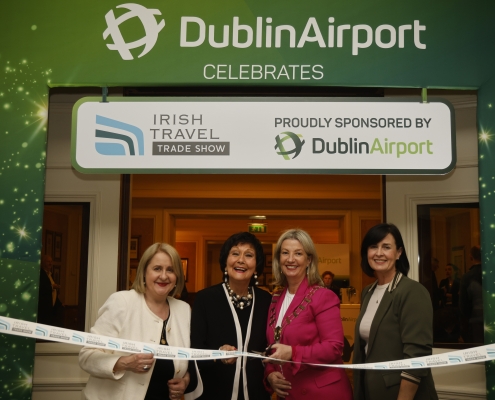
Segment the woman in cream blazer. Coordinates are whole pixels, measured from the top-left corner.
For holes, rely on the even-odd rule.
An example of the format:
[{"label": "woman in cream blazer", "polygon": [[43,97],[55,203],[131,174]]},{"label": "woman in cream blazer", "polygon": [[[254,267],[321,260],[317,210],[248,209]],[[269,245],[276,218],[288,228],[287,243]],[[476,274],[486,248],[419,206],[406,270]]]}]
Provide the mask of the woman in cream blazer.
[{"label": "woman in cream blazer", "polygon": [[[112,294],[99,311],[98,318],[90,333],[112,337],[156,344],[161,341],[172,346],[190,347],[190,308],[188,304],[172,297],[175,292],[180,292],[184,279],[179,255],[172,246],[157,243],[145,251],[139,265],[133,289]],[[188,360],[173,359],[173,373],[170,361],[154,360],[151,354],[132,354],[87,347],[80,350],[79,361],[81,368],[91,375],[83,394],[83,399],[94,400],[111,400],[115,399],[134,400],[152,399],[163,393],[163,398],[180,399],[185,391],[191,390]],[[155,384],[150,384],[157,363],[169,362],[168,367],[172,376],[156,376]],[[196,394],[189,394],[186,398],[196,398]]]}]

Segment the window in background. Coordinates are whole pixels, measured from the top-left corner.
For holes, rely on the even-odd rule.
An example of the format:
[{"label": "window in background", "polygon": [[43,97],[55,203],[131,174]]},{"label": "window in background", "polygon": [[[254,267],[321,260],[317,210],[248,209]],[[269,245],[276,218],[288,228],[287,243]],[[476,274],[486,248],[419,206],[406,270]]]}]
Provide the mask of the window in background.
[{"label": "window in background", "polygon": [[423,205],[418,206],[418,227],[419,271],[420,281],[429,291],[432,301],[434,312],[434,347],[460,347],[483,343],[483,309],[481,284],[479,208],[478,203],[461,203],[459,204],[445,204]]}]

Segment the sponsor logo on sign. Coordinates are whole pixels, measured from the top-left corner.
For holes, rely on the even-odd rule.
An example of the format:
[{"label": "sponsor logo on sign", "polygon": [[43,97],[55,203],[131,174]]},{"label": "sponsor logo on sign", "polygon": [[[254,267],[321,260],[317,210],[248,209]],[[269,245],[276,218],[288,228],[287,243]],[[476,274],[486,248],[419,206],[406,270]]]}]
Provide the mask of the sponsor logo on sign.
[{"label": "sponsor logo on sign", "polygon": [[[192,48],[205,47],[213,49],[233,48],[238,49],[301,49],[309,46],[313,49],[321,49],[322,54],[328,54],[329,49],[344,49],[355,57],[368,52],[371,48],[390,49],[409,49],[426,50],[427,46],[423,33],[428,28],[419,21],[411,19],[401,26],[390,22],[379,25],[361,23],[351,26],[350,21],[330,15],[317,17],[313,16],[302,17],[294,26],[281,17],[265,17],[253,15],[247,18],[235,15],[227,16],[227,20],[222,19],[221,25],[212,23],[212,19],[206,19],[191,15],[177,16],[172,25],[180,27],[178,32],[179,38],[177,45],[181,48]],[[149,9],[136,3],[126,3],[115,8],[128,10],[116,18],[113,8],[105,16],[107,27],[102,34],[105,41],[110,35],[114,43],[105,43],[109,49],[118,51],[123,60],[133,60],[132,49],[144,47],[138,57],[142,57],[152,50],[165,23],[164,19],[160,19],[161,11],[157,9]],[[273,59],[272,63],[253,64],[244,62],[231,64],[217,63],[204,64],[202,73],[204,80],[235,81],[243,80],[260,81],[322,80],[325,74],[324,65],[320,64],[290,63],[283,65]],[[138,18],[145,31],[145,35],[137,40],[129,39],[127,43],[123,36],[131,36],[121,26],[124,22]]]},{"label": "sponsor logo on sign", "polygon": [[[286,131],[288,132],[283,132],[275,137],[276,143],[275,150],[278,150],[276,154],[282,155],[285,160],[289,160],[292,158],[289,156],[293,154],[292,159],[296,158],[300,154],[302,147],[305,143],[305,141],[301,140],[303,136],[300,134],[296,134],[292,132]],[[291,143],[293,144],[289,148],[287,145]],[[285,141],[286,143],[289,139],[289,142],[284,144]]]},{"label": "sponsor logo on sign", "polygon": [[[155,15],[161,15],[160,11],[156,9],[148,9],[138,4],[129,3],[117,6],[116,8],[124,8],[130,10],[117,18],[116,19],[113,10],[108,11],[105,17],[107,28],[103,33],[103,38],[107,39],[108,35],[112,37],[114,44],[108,43],[107,46],[110,50],[114,50],[118,51],[123,60],[134,60],[130,50],[138,47],[145,46],[138,58],[142,57],[152,50],[158,38],[158,35],[165,25],[163,18],[158,24]],[[124,22],[135,17],[139,18],[145,31],[145,36],[135,41],[129,42],[125,42],[119,26]]]},{"label": "sponsor logo on sign", "polygon": [[141,129],[136,126],[102,116],[96,114],[96,122],[97,126],[95,132],[96,141],[95,148],[99,154],[111,156],[127,156],[144,155],[144,135]]}]

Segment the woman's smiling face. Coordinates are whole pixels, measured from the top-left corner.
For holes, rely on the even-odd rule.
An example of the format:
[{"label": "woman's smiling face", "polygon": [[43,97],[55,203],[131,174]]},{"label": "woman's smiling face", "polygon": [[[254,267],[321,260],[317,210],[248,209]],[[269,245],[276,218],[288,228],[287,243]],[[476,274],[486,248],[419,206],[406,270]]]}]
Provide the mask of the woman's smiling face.
[{"label": "woman's smiling face", "polygon": [[307,268],[311,262],[311,257],[308,256],[300,242],[295,239],[287,239],[282,242],[279,261],[282,273],[285,275],[289,284],[296,284],[301,282],[305,277]]},{"label": "woman's smiling face", "polygon": [[256,269],[256,252],[253,246],[247,243],[239,243],[231,248],[227,259],[226,266],[227,272],[229,277],[229,281],[235,281],[238,283],[244,283],[249,284],[251,278],[254,274]]},{"label": "woman's smiling face", "polygon": [[378,243],[368,247],[368,262],[370,266],[376,273],[378,278],[385,278],[385,281],[389,282],[395,274],[396,270],[396,262],[402,253],[402,249],[397,249],[396,243],[393,235],[389,233],[384,239]]},{"label": "woman's smiling face", "polygon": [[145,275],[145,293],[156,300],[166,298],[176,285],[177,279],[170,256],[163,252],[158,252],[153,257],[146,268]]}]

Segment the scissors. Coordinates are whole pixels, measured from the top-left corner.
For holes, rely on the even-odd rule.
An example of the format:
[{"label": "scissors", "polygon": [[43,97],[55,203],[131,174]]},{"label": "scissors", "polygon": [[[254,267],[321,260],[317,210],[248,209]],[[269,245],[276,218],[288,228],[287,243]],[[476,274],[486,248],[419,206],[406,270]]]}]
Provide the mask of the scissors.
[{"label": "scissors", "polygon": [[270,350],[271,350],[274,343],[272,343],[262,352],[252,350],[251,352],[255,354],[262,355],[260,356],[268,357],[269,355]]}]

